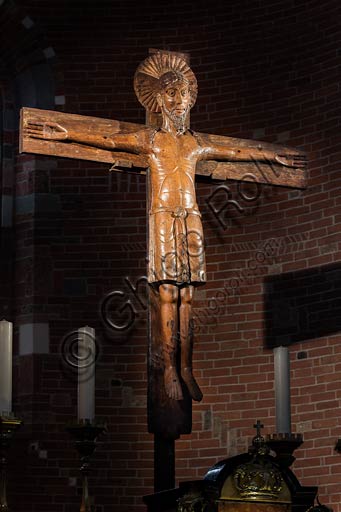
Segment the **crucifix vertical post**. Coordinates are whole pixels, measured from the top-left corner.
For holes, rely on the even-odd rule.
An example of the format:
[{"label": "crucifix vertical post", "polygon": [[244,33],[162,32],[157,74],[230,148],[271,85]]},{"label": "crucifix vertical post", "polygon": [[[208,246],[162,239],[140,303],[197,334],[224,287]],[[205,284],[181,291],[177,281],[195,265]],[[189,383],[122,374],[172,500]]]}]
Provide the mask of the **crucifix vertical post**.
[{"label": "crucifix vertical post", "polygon": [[[148,325],[148,431],[154,434],[154,490],[157,492],[175,487],[175,440],[179,438],[181,434],[190,434],[192,426],[192,399],[185,389],[183,400],[179,401],[169,398],[166,394],[164,388],[162,353],[160,334],[161,330],[160,321],[160,302],[158,290],[150,286],[149,290]],[[149,127],[160,128],[162,121],[162,114],[146,111],[146,123]],[[147,218],[149,223],[150,182],[147,178]],[[164,52],[168,53],[174,53],[189,63],[189,55],[175,52]],[[150,49],[149,54],[151,55],[161,50]],[[146,246],[149,247],[149,239]]]}]

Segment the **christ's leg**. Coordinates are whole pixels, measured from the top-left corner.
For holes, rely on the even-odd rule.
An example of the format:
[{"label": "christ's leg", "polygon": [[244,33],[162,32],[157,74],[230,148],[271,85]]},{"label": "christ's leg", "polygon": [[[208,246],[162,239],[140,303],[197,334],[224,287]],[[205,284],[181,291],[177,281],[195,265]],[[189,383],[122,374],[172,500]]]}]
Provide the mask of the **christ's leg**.
[{"label": "christ's leg", "polygon": [[177,400],[183,399],[183,396],[181,386],[176,368],[177,339],[178,327],[178,286],[171,284],[161,284],[159,287],[160,299],[161,331],[163,350],[163,355],[165,367],[164,372],[164,382],[167,395],[171,398]]},{"label": "christ's leg", "polygon": [[186,286],[180,289],[181,304],[180,307],[180,330],[181,352],[181,374],[182,378],[186,384],[192,398],[196,401],[201,401],[203,396],[201,391],[193,375],[192,370],[193,335],[193,320],[191,316],[191,308],[194,291],[194,287],[190,285],[191,286]]}]

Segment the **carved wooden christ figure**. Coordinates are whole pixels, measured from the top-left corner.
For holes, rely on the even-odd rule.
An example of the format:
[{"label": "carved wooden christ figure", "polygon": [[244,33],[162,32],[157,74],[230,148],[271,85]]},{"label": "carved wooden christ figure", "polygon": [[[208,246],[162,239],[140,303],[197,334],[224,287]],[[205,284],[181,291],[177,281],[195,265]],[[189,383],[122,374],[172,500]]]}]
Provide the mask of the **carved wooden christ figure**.
[{"label": "carved wooden christ figure", "polygon": [[175,56],[170,57],[162,53],[157,53],[147,58],[139,67],[135,75],[135,91],[140,102],[151,112],[162,112],[162,126],[158,129],[145,127],[129,133],[100,133],[69,128],[54,122],[30,120],[24,124],[24,137],[76,143],[112,151],[121,151],[145,157],[149,170],[150,189],[149,206],[149,245],[148,282],[159,291],[162,354],[164,365],[164,384],[168,398],[181,401],[183,394],[177,368],[177,347],[180,340],[181,354],[181,377],[193,399],[200,402],[202,393],[193,375],[192,367],[193,331],[191,311],[194,289],[206,281],[205,257],[202,224],[195,191],[195,177],[197,162],[205,160],[240,162],[273,162],[287,167],[302,168],[306,165],[302,153],[285,151],[279,154],[263,146],[245,147],[231,144],[231,139],[227,137],[215,137],[190,131],[187,126],[188,114],[195,102],[197,94],[197,84],[195,76],[184,60]]}]

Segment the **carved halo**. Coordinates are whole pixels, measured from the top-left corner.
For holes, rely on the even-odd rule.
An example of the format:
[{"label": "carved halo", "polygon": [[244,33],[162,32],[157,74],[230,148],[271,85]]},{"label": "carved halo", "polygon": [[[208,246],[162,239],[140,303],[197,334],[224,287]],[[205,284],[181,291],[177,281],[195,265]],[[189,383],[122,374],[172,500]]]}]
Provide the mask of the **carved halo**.
[{"label": "carved halo", "polygon": [[157,52],[144,60],[139,66],[136,71],[134,79],[134,87],[137,98],[144,107],[151,112],[161,112],[160,107],[157,101],[157,95],[159,91],[159,80],[161,76],[170,71],[174,71],[180,73],[189,83],[191,98],[191,108],[194,104],[197,96],[197,82],[194,74],[186,62],[176,54],[161,52]]}]

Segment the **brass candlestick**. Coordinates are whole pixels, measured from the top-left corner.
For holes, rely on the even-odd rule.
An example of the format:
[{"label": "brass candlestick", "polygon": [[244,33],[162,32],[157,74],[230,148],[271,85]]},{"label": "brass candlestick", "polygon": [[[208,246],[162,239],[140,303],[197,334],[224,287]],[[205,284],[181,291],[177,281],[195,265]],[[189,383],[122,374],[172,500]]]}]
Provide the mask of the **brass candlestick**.
[{"label": "brass candlestick", "polygon": [[7,500],[7,451],[9,447],[14,434],[17,429],[22,423],[22,421],[14,417],[8,416],[0,416],[0,512],[9,512]]},{"label": "brass candlestick", "polygon": [[102,424],[91,424],[89,420],[85,420],[84,422],[69,426],[65,429],[76,439],[75,445],[80,457],[81,462],[80,471],[82,479],[82,497],[80,509],[80,512],[90,512],[94,509],[91,504],[91,499],[89,494],[88,477],[90,470],[90,459],[96,448],[97,437],[102,433],[106,431],[106,426]]}]

